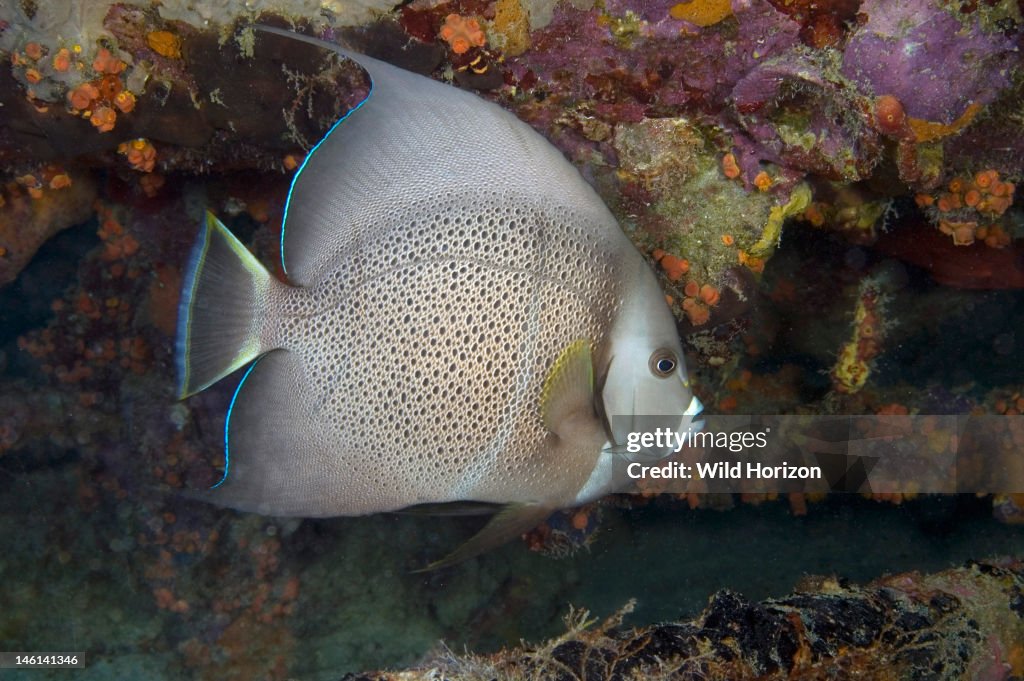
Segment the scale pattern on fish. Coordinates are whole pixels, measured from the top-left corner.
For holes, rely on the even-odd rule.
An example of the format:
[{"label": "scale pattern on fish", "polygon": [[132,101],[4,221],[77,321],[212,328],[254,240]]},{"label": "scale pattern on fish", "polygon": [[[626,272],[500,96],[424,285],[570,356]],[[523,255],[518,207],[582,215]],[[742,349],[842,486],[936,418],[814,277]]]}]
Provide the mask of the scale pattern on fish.
[{"label": "scale pattern on fish", "polygon": [[211,214],[207,214],[188,267],[179,315],[178,364],[182,397],[199,391],[251,363],[232,400],[225,428],[226,476],[208,497],[217,503],[271,515],[319,516],[364,514],[434,503],[470,501],[510,505],[494,522],[506,539],[553,509],[584,503],[609,491],[611,463],[635,414],[666,414],[684,431],[701,408],[689,386],[674,320],[650,269],[595,192],[554,146],[510,113],[474,95],[327,43],[294,35],[358,61],[372,78],[371,94],[313,149],[295,177],[286,207],[281,248],[288,284],[279,281]]}]

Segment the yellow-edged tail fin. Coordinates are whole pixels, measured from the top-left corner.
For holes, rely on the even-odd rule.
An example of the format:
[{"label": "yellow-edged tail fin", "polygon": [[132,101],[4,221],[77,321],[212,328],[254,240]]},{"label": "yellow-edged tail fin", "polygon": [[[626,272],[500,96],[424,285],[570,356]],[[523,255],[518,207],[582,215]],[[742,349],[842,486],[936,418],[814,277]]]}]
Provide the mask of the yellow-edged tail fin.
[{"label": "yellow-edged tail fin", "polygon": [[179,397],[185,397],[200,391],[253,360],[270,348],[261,348],[260,331],[271,287],[276,283],[269,272],[252,254],[209,210],[192,251],[184,280],[179,307],[176,349]]}]

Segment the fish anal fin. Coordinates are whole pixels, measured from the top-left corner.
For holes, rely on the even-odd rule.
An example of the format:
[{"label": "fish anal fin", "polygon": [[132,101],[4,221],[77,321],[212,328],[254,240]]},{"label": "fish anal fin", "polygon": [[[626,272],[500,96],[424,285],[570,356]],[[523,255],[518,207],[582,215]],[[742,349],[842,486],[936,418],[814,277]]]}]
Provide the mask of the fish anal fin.
[{"label": "fish anal fin", "polygon": [[317,441],[316,422],[310,417],[315,408],[301,359],[290,351],[278,349],[265,354],[246,373],[231,402],[226,419],[224,438],[226,468],[223,480],[202,496],[210,502],[263,515],[313,517],[336,515],[349,510],[344,504],[342,491],[346,472],[345,462],[342,457],[328,455]]},{"label": "fish anal fin", "polygon": [[568,424],[578,415],[594,417],[594,375],[591,343],[584,339],[579,339],[568,345],[560,354],[549,371],[542,390],[541,401],[542,416],[544,425],[547,430],[558,435],[564,435]]},{"label": "fish anal fin", "polygon": [[530,504],[509,504],[494,516],[483,529],[445,557],[413,572],[417,573],[426,572],[454,565],[498,547],[516,538],[537,526],[553,513],[555,509],[545,506]]},{"label": "fish anal fin", "polygon": [[492,515],[501,510],[502,505],[488,502],[464,501],[455,501],[453,502],[425,503],[418,504],[404,508],[396,512],[402,514],[428,516],[461,516]]}]

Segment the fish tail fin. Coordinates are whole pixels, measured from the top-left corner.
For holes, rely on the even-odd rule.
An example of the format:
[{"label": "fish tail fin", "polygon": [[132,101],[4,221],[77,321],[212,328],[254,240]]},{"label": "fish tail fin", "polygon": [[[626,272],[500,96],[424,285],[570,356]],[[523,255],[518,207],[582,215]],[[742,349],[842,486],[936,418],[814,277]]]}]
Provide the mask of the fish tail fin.
[{"label": "fish tail fin", "polygon": [[261,346],[260,332],[271,288],[278,284],[271,274],[211,212],[207,212],[189,260],[179,305],[176,350],[179,396],[183,398],[200,391],[253,360],[271,348]]}]

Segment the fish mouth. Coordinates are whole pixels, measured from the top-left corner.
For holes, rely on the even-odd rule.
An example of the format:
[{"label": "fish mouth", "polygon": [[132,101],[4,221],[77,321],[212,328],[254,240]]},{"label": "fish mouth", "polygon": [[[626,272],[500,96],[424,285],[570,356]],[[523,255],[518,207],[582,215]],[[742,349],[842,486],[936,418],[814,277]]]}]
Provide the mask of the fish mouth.
[{"label": "fish mouth", "polygon": [[[637,392],[634,387],[632,396],[633,412],[627,417],[612,417],[617,421],[616,425],[621,425],[618,419],[628,419],[627,442],[622,442],[615,434],[615,430],[605,417],[605,428],[609,438],[602,449],[602,453],[613,455],[622,459],[629,463],[651,463],[659,461],[677,452],[684,446],[682,437],[685,433],[702,431],[705,424],[703,419],[696,419],[704,410],[703,404],[695,395],[691,395],[691,399],[686,409],[678,417],[670,415],[636,415]],[[669,431],[676,437],[663,446],[647,447],[629,442],[632,435],[642,433],[651,433]],[[673,423],[668,419],[679,419]],[[677,447],[674,443],[680,443]]]},{"label": "fish mouth", "polygon": [[703,413],[704,406],[700,400],[693,394],[690,404],[683,413],[683,417],[690,417],[690,429],[694,431],[702,431],[704,427],[705,423],[704,419],[697,419],[695,418]]}]

